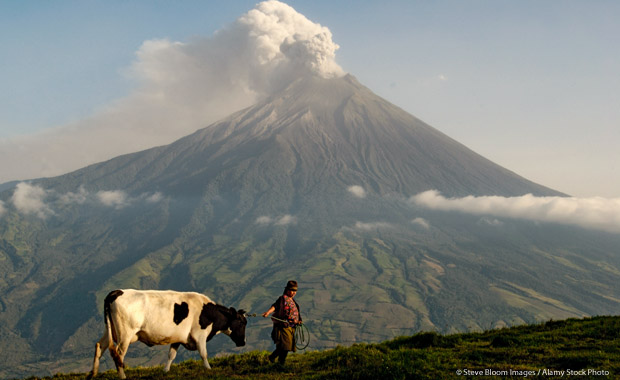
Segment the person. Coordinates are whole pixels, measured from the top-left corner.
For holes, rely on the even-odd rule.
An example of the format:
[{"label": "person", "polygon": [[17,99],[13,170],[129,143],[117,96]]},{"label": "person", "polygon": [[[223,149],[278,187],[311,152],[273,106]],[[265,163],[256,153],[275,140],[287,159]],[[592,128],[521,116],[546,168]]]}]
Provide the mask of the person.
[{"label": "person", "polygon": [[295,334],[296,326],[302,324],[302,319],[299,306],[294,299],[298,289],[298,283],[292,280],[287,282],[283,295],[279,297],[276,301],[262,316],[266,318],[273,313],[273,328],[271,336],[277,348],[269,356],[270,363],[278,359],[280,364],[284,364],[289,351],[296,352],[295,341]]}]

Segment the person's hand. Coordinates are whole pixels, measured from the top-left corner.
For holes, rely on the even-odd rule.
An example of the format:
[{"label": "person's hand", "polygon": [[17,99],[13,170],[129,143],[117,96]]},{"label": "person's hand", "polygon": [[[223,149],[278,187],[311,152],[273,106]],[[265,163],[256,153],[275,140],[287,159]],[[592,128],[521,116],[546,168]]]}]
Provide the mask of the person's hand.
[{"label": "person's hand", "polygon": [[267,312],[266,312],[261,315],[265,318],[268,317],[269,313]]}]

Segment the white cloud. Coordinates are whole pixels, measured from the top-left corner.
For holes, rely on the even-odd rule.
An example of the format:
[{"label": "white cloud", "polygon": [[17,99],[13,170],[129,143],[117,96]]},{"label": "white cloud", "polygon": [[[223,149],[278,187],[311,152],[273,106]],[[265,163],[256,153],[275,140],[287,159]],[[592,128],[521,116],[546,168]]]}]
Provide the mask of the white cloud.
[{"label": "white cloud", "polygon": [[275,218],[268,216],[261,216],[256,219],[256,223],[260,225],[270,225],[285,226],[297,223],[297,217],[287,214],[285,215]]},{"label": "white cloud", "polygon": [[354,226],[353,229],[364,231],[372,231],[380,229],[385,229],[390,228],[393,226],[389,223],[385,222],[363,222],[357,221]]},{"label": "white cloud", "polygon": [[156,192],[150,195],[148,194],[144,194],[145,201],[148,203],[157,203],[163,200],[164,197],[162,193],[158,192]]},{"label": "white cloud", "polygon": [[430,224],[426,219],[419,217],[417,217],[410,222],[414,224],[424,228],[424,229],[428,229],[430,228]]},{"label": "white cloud", "polygon": [[113,207],[117,209],[120,209],[124,207],[129,205],[129,200],[126,192],[119,190],[115,190],[111,191],[99,191],[96,195],[97,199],[104,205],[109,207]]},{"label": "white cloud", "polygon": [[[160,192],[150,193],[144,193],[137,197],[130,197],[125,191],[121,190],[100,191],[94,194],[87,191],[84,186],[80,186],[77,192],[68,192],[63,194],[59,194],[53,191],[48,191],[37,185],[32,185],[25,182],[20,182],[15,188],[11,201],[17,211],[23,214],[33,214],[41,218],[47,218],[48,216],[55,215],[54,206],[63,205],[92,205],[99,202],[105,206],[120,209],[138,202],[153,203],[160,202],[165,197]],[[0,201],[0,217],[7,210],[4,202]]]},{"label": "white cloud", "polygon": [[267,216],[261,216],[256,219],[256,223],[260,225],[267,225],[272,223],[273,221],[273,219],[271,217]]},{"label": "white cloud", "polygon": [[365,198],[366,196],[366,192],[364,188],[360,186],[356,185],[354,185],[349,187],[348,186],[347,190],[356,197],[359,198]]},{"label": "white cloud", "polygon": [[57,175],[123,154],[169,143],[255,102],[303,75],[337,76],[345,74],[335,61],[335,52],[339,46],[333,42],[329,29],[311,21],[286,4],[276,1],[265,1],[210,37],[181,42],[162,39],[145,41],[136,53],[136,60],[126,72],[127,76],[136,83],[136,88],[130,95],[107,106],[89,118],[35,135],[10,138],[0,140],[0,183],[11,180]]},{"label": "white cloud", "polygon": [[500,227],[504,225],[504,222],[495,218],[486,217],[482,217],[477,223],[479,225],[487,225],[495,227]]},{"label": "white cloud", "polygon": [[20,182],[16,187],[11,199],[13,204],[18,211],[24,214],[33,214],[42,219],[54,214],[53,212],[45,202],[46,197],[48,196],[48,192],[40,186],[32,185],[25,182]]},{"label": "white cloud", "polygon": [[59,201],[64,204],[84,204],[87,200],[89,195],[88,191],[84,188],[85,187],[81,185],[77,193],[69,192],[64,194],[60,196]]},{"label": "white cloud", "polygon": [[287,214],[279,218],[275,223],[275,225],[288,225],[295,224],[298,222],[297,221],[296,217],[292,216]]},{"label": "white cloud", "polygon": [[68,192],[59,196],[58,197],[58,202],[65,205],[72,204],[77,204],[81,205],[87,202],[98,202],[109,207],[114,207],[118,209],[128,206],[136,202],[156,203],[161,201],[164,197],[162,193],[158,192],[150,193],[143,193],[136,197],[130,197],[124,190],[118,190],[100,191],[94,194],[94,195],[87,191],[84,186],[80,186],[77,192]]},{"label": "white cloud", "polygon": [[620,198],[610,199],[600,197],[586,198],[564,197],[537,197],[530,194],[516,197],[486,196],[469,196],[461,198],[447,198],[443,196],[436,190],[430,190],[411,197],[410,201],[416,205],[436,210],[455,211],[480,215],[515,218],[580,226],[585,228],[601,230],[620,234]]}]

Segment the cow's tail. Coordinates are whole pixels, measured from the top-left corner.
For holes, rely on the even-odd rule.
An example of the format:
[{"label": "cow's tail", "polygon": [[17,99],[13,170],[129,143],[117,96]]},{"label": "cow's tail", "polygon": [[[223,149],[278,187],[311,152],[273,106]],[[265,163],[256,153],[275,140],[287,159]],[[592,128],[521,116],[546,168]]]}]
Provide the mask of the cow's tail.
[{"label": "cow's tail", "polygon": [[113,324],[113,320],[111,317],[111,305],[119,296],[123,294],[123,290],[114,290],[107,295],[104,302],[104,317],[107,331],[109,351],[117,367],[123,367],[123,362],[118,353],[117,348],[115,341],[117,341],[116,332],[115,326]]}]

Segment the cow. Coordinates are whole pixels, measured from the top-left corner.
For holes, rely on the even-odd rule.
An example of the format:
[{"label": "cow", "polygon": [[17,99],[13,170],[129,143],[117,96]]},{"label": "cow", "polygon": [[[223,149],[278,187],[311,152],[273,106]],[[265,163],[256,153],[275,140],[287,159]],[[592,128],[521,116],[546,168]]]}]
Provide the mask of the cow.
[{"label": "cow", "polygon": [[219,305],[203,294],[192,292],[123,289],[110,292],[104,300],[104,316],[106,329],[102,337],[96,345],[92,372],[88,375],[88,379],[97,375],[99,367],[99,359],[108,347],[116,367],[120,378],[125,380],[124,358],[131,343],[140,341],[149,346],[170,344],[167,362],[163,371],[168,372],[180,345],[189,350],[198,350],[206,368],[211,369],[208,361],[206,343],[220,332],[227,334],[238,347],[245,345],[245,329],[247,322],[244,311]]}]

